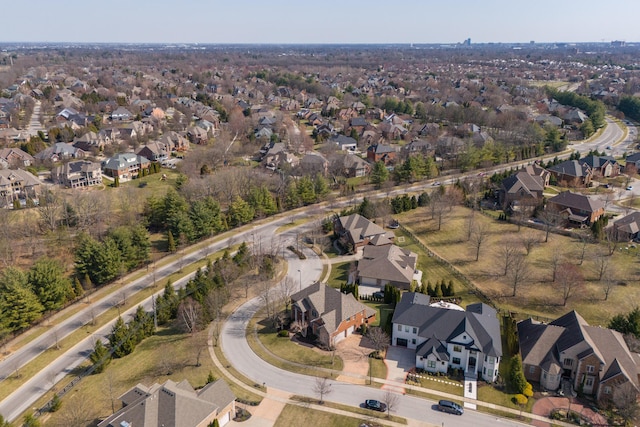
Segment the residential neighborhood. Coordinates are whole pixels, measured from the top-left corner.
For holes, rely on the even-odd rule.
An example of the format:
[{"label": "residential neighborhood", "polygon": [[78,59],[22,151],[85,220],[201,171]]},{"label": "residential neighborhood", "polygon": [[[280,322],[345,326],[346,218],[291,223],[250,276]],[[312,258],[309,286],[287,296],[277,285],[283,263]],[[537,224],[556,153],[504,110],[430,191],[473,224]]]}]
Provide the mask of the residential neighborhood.
[{"label": "residential neighborhood", "polygon": [[[451,424],[442,401],[459,405],[462,422],[482,426],[497,422],[485,409],[525,422],[573,422],[594,425],[634,425],[640,414],[640,316],[638,312],[640,220],[639,150],[640,94],[634,47],[602,43],[579,46],[560,44],[471,45],[471,41],[448,46],[250,46],[185,45],[133,46],[4,46],[0,53],[0,212],[4,219],[0,242],[0,368],[0,427],[36,420],[44,425],[157,426],[287,425],[304,401],[308,412],[345,416],[348,409],[361,423]],[[70,355],[74,350],[82,356],[79,366],[56,356],[46,368],[33,365],[41,354]],[[37,391],[22,388],[30,380],[45,384]],[[343,425],[345,418],[321,418],[328,425]],[[85,405],[73,396],[98,396]],[[421,399],[419,412],[411,399]]]}]

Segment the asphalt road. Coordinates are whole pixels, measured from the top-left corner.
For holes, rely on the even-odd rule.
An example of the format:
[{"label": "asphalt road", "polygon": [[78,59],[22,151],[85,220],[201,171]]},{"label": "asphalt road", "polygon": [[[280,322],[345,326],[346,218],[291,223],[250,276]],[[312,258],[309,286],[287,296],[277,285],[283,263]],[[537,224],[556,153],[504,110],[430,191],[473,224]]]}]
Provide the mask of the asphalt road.
[{"label": "asphalt road", "polygon": [[[248,322],[263,305],[257,297],[242,305],[224,324],[221,334],[221,345],[227,359],[235,368],[257,384],[265,384],[268,389],[275,389],[316,399],[318,395],[313,391],[317,378],[283,370],[266,363],[252,351],[247,342],[245,333]],[[472,425],[477,427],[514,426],[522,426],[523,424],[513,421],[470,410],[461,416],[446,414],[435,410],[436,402],[398,393],[398,403],[392,414],[413,419],[412,425],[442,425],[460,427]],[[355,407],[363,407],[365,399],[385,400],[385,390],[335,381],[331,381],[331,392],[325,396],[325,400]],[[303,288],[319,279],[322,268],[321,261],[306,248],[307,260],[301,261],[289,254],[286,257],[289,264],[288,276],[290,280],[297,281],[298,269],[303,268]]]},{"label": "asphalt road", "polygon": [[[126,285],[117,293],[87,304],[85,308],[11,354],[0,362],[0,388],[3,381],[43,352],[55,345],[55,343],[88,323],[92,318],[121,303],[123,298],[133,294],[153,284],[154,280],[160,282],[170,274],[179,268],[179,264],[187,265],[201,259],[209,254],[242,241],[272,244],[276,228],[298,217],[305,217],[304,212],[264,224],[255,226],[250,230],[242,232],[186,256],[182,259],[156,269],[143,277]],[[13,420],[25,409],[27,409],[54,384],[87,357],[95,342],[102,335],[90,336],[73,348],[67,350],[63,349],[59,358],[0,403],[0,412],[7,420]],[[620,143],[623,133],[622,129],[613,122],[608,120],[608,127],[593,142],[575,145],[579,151],[586,152],[595,147],[615,146],[620,150],[632,143],[628,140]],[[319,277],[319,272],[308,266],[313,262],[299,264],[292,259],[288,270],[292,280],[299,282],[301,275],[303,287]],[[327,208],[309,207],[308,212],[317,213],[323,210],[327,212],[345,205],[358,203],[363,197],[354,197],[350,201],[333,205]],[[392,190],[391,195],[421,190],[432,187],[431,183],[423,183],[407,189]],[[285,246],[295,241],[295,230],[290,230],[281,238],[280,245]],[[416,412],[406,416],[417,419],[421,419],[420,415]],[[443,184],[451,183],[458,177],[442,180]],[[343,401],[356,404],[352,397]],[[412,401],[408,396],[402,400]],[[336,385],[336,389],[346,387]],[[474,172],[465,176],[474,176]],[[530,162],[520,162],[525,165]],[[290,243],[284,243],[288,238]],[[322,268],[316,265],[315,269]],[[303,274],[298,273],[299,268]]]}]

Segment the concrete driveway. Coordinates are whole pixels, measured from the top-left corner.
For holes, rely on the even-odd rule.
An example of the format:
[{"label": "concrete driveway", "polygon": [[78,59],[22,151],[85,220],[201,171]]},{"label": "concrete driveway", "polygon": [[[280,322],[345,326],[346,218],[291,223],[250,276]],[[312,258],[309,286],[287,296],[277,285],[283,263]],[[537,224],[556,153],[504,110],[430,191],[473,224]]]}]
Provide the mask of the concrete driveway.
[{"label": "concrete driveway", "polygon": [[374,347],[368,338],[358,334],[354,333],[339,342],[336,346],[336,353],[343,361],[343,373],[346,375],[341,375],[336,379],[339,381],[345,381],[357,384],[365,384],[369,373],[369,361],[368,355],[374,351]]},{"label": "concrete driveway", "polygon": [[387,369],[387,380],[392,381],[397,384],[386,384],[381,388],[391,391],[404,394],[405,390],[404,386],[407,374],[411,369],[415,367],[415,350],[402,347],[390,346],[387,350],[385,362]]}]

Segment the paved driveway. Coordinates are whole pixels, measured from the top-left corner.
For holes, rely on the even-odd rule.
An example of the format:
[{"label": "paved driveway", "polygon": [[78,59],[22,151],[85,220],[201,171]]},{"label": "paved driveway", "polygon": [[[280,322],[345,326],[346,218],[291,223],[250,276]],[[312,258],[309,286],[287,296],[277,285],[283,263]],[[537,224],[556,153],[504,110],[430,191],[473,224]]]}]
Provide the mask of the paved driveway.
[{"label": "paved driveway", "polygon": [[404,394],[405,392],[404,386],[407,374],[411,369],[415,367],[415,350],[402,347],[390,346],[387,350],[385,361],[387,369],[387,380],[397,383],[397,385],[386,384],[381,388]]}]

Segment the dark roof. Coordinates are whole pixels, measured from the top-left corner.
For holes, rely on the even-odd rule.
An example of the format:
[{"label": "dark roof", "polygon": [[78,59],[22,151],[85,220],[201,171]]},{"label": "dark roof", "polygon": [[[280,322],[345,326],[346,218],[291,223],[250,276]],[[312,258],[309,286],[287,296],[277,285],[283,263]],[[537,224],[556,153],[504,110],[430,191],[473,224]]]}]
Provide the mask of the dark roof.
[{"label": "dark roof", "polygon": [[604,202],[581,194],[573,193],[569,191],[565,191],[548,200],[558,205],[587,212],[594,212],[601,209],[604,209]]},{"label": "dark roof", "polygon": [[614,226],[617,230],[620,230],[630,234],[634,234],[640,232],[640,212],[633,212],[628,215],[615,221]]},{"label": "dark roof", "polygon": [[376,144],[368,147],[368,151],[371,151],[377,154],[383,154],[388,153],[395,152],[395,148],[389,145],[381,144]]},{"label": "dark roof", "polygon": [[603,167],[607,163],[615,164],[616,160],[612,157],[608,156],[599,156],[591,155],[578,160],[581,165],[587,164],[591,169],[599,168]]},{"label": "dark roof", "polygon": [[498,357],[502,356],[500,328],[500,323],[496,315],[496,311],[482,303],[472,304],[467,307],[467,311],[461,311],[425,305],[423,298],[416,302],[416,292],[407,292],[402,295],[401,301],[395,309],[392,321],[395,324],[399,324],[418,327],[418,336],[430,339],[435,338],[444,342],[452,342],[455,338],[464,333],[473,340],[467,347],[476,348],[487,355]]},{"label": "dark roof", "polygon": [[549,170],[558,174],[566,175],[576,177],[583,177],[588,176],[589,172],[589,167],[581,165],[578,160],[569,160],[560,163],[556,165],[549,168]]},{"label": "dark roof", "polygon": [[522,190],[531,195],[536,196],[535,192],[540,192],[544,191],[544,183],[542,177],[538,176],[533,176],[524,171],[520,171],[504,179],[502,183],[504,190],[508,193],[516,193]]}]

